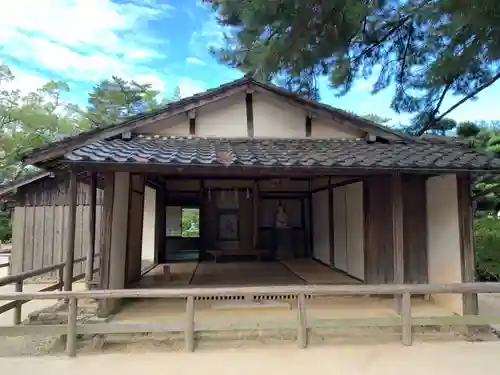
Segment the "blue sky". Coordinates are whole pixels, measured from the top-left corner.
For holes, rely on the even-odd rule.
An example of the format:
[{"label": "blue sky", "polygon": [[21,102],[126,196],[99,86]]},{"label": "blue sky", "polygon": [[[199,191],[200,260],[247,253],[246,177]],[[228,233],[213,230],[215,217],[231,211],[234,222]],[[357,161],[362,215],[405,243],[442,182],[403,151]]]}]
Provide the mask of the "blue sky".
[{"label": "blue sky", "polygon": [[[187,96],[239,77],[242,73],[217,63],[208,53],[208,46],[221,44],[223,29],[216,24],[214,14],[198,0],[18,0],[9,2],[9,7],[3,7],[0,19],[0,61],[10,66],[17,79],[11,84],[25,92],[36,89],[49,79],[64,80],[70,84],[71,91],[65,100],[85,104],[87,93],[96,83],[115,74],[125,78],[151,84],[165,96],[179,85],[182,95]],[[392,92],[387,90],[374,96],[370,94],[371,82],[360,80],[349,94],[341,98],[335,97],[324,80],[321,84],[322,101],[334,106],[361,114],[372,113],[406,123],[408,116],[395,114],[389,107]],[[458,120],[500,120],[500,107],[497,103],[500,96],[500,83],[484,91],[477,100],[463,105],[450,116]],[[445,101],[445,108],[458,99],[451,97]]]}]

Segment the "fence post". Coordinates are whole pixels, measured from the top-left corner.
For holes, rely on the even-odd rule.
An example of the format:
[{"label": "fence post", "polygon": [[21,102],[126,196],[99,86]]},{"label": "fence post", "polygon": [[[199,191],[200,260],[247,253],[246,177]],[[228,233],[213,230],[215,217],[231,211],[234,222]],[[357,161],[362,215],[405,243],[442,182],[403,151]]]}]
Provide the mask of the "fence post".
[{"label": "fence post", "polygon": [[76,338],[77,334],[76,330],[77,326],[77,299],[72,296],[69,300],[68,324],[66,344],[66,352],[68,356],[72,357],[76,356]]},{"label": "fence post", "polygon": [[402,342],[404,345],[411,346],[412,344],[412,325],[411,318],[412,320],[411,313],[411,296],[410,292],[404,292],[402,296],[401,311],[402,335]]},{"label": "fence post", "polygon": [[297,336],[298,346],[301,350],[307,347],[307,340],[308,336],[307,327],[306,308],[305,303],[305,294],[300,293],[297,298]]},{"label": "fence post", "polygon": [[[16,305],[14,311],[14,325],[18,325],[21,323],[22,311],[22,302],[24,301],[19,300],[17,302],[16,300]],[[23,280],[22,280],[15,282],[15,292],[19,292],[19,293],[23,292]]]},{"label": "fence post", "polygon": [[185,352],[194,352],[194,296],[188,296],[186,302],[186,313],[185,330],[184,335],[185,333]]},{"label": "fence post", "polygon": [[58,280],[59,286],[58,290],[61,291],[63,291],[64,281],[64,266],[61,266],[58,270]]}]

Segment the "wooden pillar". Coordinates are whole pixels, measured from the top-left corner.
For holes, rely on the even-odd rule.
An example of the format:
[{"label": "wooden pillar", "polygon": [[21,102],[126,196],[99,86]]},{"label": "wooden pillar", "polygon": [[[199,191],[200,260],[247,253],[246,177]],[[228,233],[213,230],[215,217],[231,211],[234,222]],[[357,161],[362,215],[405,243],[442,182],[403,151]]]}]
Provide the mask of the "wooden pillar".
[{"label": "wooden pillar", "polygon": [[334,198],[334,194],[333,187],[331,181],[331,176],[328,179],[328,219],[329,237],[330,259],[330,265],[333,266],[335,265],[335,252],[334,231],[334,215],[333,210]]},{"label": "wooden pillar", "polygon": [[66,247],[66,259],[65,263],[64,286],[64,291],[71,291],[72,289],[73,276],[74,256],[75,234],[76,211],[77,207],[77,172],[73,170],[70,170],[69,175],[69,187],[68,191],[69,197],[69,214],[67,219],[68,225],[68,229]]},{"label": "wooden pillar", "polygon": [[255,250],[259,245],[258,241],[259,235],[259,186],[258,181],[254,181],[253,191],[252,195],[253,201],[253,247]]},{"label": "wooden pillar", "polygon": [[128,219],[126,261],[126,286],[127,286],[139,280],[141,276],[141,272],[143,228],[144,204],[144,192],[145,188],[143,175],[132,174],[130,178],[128,215]]},{"label": "wooden pillar", "polygon": [[[110,260],[111,242],[111,237],[112,217],[114,197],[114,173],[103,173],[103,210],[101,218],[100,255],[101,253],[100,264],[100,271],[99,288],[103,290],[108,289],[109,285]],[[108,315],[110,310],[108,300],[99,300],[98,313],[100,317],[104,317]]]},{"label": "wooden pillar", "polygon": [[[462,279],[463,282],[474,282],[476,278],[475,275],[475,256],[473,232],[473,213],[471,191],[471,182],[470,175],[463,175],[457,176],[457,190],[460,242],[460,251]],[[478,315],[478,303],[477,294],[463,294],[463,315]]]},{"label": "wooden pillar", "polygon": [[92,285],[91,285],[93,278],[93,273],[95,253],[96,224],[96,206],[97,184],[97,177],[96,173],[92,173],[90,180],[89,211],[89,245],[87,253],[86,268],[86,273],[85,280],[87,284],[87,288],[91,289]]},{"label": "wooden pillar", "polygon": [[156,201],[155,230],[155,241],[156,251],[158,263],[163,263],[165,260],[166,229],[166,206],[165,193],[164,189],[156,187]]},{"label": "wooden pillar", "polygon": [[253,103],[253,96],[252,94],[253,90],[249,90],[246,94],[245,100],[246,104],[246,108],[247,128],[247,136],[250,137],[254,137],[254,124]]},{"label": "wooden pillar", "polygon": [[[392,175],[391,179],[392,195],[392,218],[393,240],[393,267],[394,271],[393,284],[404,284],[404,248],[403,225],[403,188],[402,177],[400,173],[396,174]],[[401,307],[401,296],[396,296],[396,305],[398,312]]]}]

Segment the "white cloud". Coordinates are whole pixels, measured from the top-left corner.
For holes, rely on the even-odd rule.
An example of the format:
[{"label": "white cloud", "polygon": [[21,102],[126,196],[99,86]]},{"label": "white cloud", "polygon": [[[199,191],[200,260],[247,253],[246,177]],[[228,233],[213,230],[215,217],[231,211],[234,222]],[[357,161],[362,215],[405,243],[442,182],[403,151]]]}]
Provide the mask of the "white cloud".
[{"label": "white cloud", "polygon": [[373,86],[374,82],[369,80],[357,80],[359,81],[355,82],[354,86],[351,90],[351,92],[356,92],[361,91],[370,92]]},{"label": "white cloud", "polygon": [[46,78],[37,73],[18,69],[14,68],[10,68],[12,73],[15,77],[14,81],[6,83],[2,85],[2,89],[10,90],[14,90],[16,89],[20,90],[22,94],[27,94],[31,92],[35,91],[43,86],[47,82]]},{"label": "white cloud", "polygon": [[153,90],[161,92],[161,93],[164,92],[167,85],[168,84],[157,76],[152,74],[141,74],[133,77],[133,79],[137,82],[141,84],[151,84]]},{"label": "white cloud", "polygon": [[199,56],[201,55],[205,55],[210,47],[217,48],[224,46],[224,32],[229,30],[222,26],[217,23],[216,15],[212,13],[209,16],[208,20],[202,23],[201,29],[194,31],[191,36],[190,41],[190,47],[193,53]]},{"label": "white cloud", "polygon": [[186,57],[186,62],[190,64],[205,65],[206,65],[206,63],[198,58],[194,57],[188,57],[187,59]]},{"label": "white cloud", "polygon": [[62,77],[79,81],[98,81],[116,74],[128,79],[138,76],[154,76],[157,85],[159,79],[145,63],[151,59],[162,56],[165,41],[153,38],[147,29],[148,21],[167,16],[174,8],[167,4],[159,4],[154,0],[132,0],[125,4],[118,4],[108,0],[17,0],[2,8],[0,22],[0,54],[5,57],[14,58],[22,64],[38,65],[41,70],[47,70]]},{"label": "white cloud", "polygon": [[181,97],[187,97],[206,90],[203,82],[186,78],[184,78],[179,81],[177,85],[179,86]]}]

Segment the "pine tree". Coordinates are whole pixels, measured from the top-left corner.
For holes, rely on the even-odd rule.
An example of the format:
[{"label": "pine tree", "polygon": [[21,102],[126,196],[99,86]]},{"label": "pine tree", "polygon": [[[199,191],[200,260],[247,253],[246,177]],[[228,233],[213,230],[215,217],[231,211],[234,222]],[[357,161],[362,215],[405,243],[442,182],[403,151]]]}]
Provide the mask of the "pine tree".
[{"label": "pine tree", "polygon": [[114,75],[110,80],[106,80],[95,86],[93,91],[89,95],[89,104],[86,116],[97,126],[105,126],[113,123],[120,119],[155,109],[159,104],[156,98],[159,92],[152,90],[152,84],[140,84],[134,81],[127,81]]},{"label": "pine tree", "polygon": [[[371,92],[376,93],[389,87],[394,91],[391,106],[396,112],[414,113],[413,132],[419,134],[433,127],[454,109],[500,78],[498,63],[500,59],[500,2],[496,0],[254,0],[211,0],[212,5],[221,24],[227,27],[226,44],[224,48],[212,51],[223,63],[236,67],[262,81],[272,81],[304,96],[317,99],[319,95],[317,81],[318,76],[327,76],[338,96],[349,92],[355,80],[378,74]],[[455,94],[462,98],[449,108],[442,109],[443,98]]]}]

